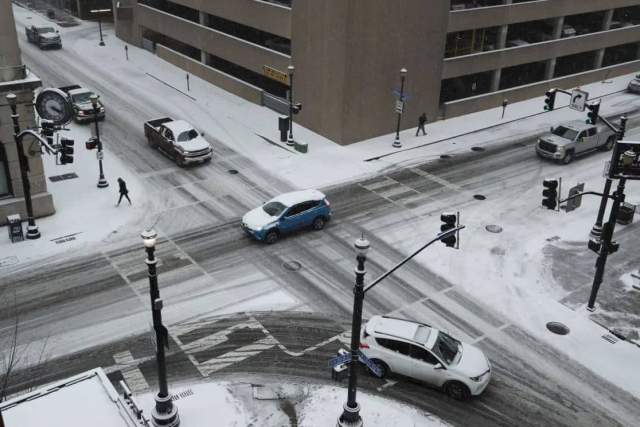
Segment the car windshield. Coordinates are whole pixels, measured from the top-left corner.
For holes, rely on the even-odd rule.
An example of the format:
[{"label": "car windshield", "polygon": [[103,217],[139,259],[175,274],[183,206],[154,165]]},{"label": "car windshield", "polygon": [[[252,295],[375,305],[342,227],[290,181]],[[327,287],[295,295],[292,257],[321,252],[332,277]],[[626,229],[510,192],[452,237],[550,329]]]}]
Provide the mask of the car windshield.
[{"label": "car windshield", "polygon": [[273,217],[276,217],[281,215],[282,213],[287,207],[281,203],[276,201],[272,201],[265,204],[262,208],[267,214]]},{"label": "car windshield", "polygon": [[573,140],[575,139],[578,133],[576,130],[570,129],[563,126],[559,126],[553,130],[551,134],[556,135],[566,139]]},{"label": "car windshield", "polygon": [[82,93],[74,95],[73,94],[73,99],[74,103],[81,103],[90,102],[90,96],[93,94],[90,92],[85,92],[87,93]]},{"label": "car windshield", "polygon": [[39,28],[36,30],[39,34],[55,32],[53,28],[49,27],[42,27],[44,28]]},{"label": "car windshield", "polygon": [[438,336],[432,348],[433,352],[441,358],[447,365],[452,366],[458,363],[462,355],[462,347],[461,342],[442,332],[439,332]]},{"label": "car windshield", "polygon": [[194,139],[198,137],[198,134],[196,130],[192,129],[191,130],[183,132],[179,135],[177,141],[180,142],[188,141]]}]

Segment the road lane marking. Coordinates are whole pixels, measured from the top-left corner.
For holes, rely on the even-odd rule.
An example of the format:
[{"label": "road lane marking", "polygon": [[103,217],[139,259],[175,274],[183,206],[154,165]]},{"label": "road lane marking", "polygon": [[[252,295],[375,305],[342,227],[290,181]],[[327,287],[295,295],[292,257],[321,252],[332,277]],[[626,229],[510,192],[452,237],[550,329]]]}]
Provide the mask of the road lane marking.
[{"label": "road lane marking", "polygon": [[451,190],[461,193],[463,192],[462,187],[455,184],[449,182],[444,179],[437,176],[429,173],[417,168],[411,168],[410,170],[415,173],[421,176],[429,179]]},{"label": "road lane marking", "polygon": [[141,371],[138,366],[142,361],[134,359],[132,354],[129,350],[112,355],[116,364],[115,369],[109,370],[112,372],[116,370],[120,370],[127,385],[133,393],[140,392],[147,390],[149,386]]},{"label": "road lane marking", "polygon": [[381,392],[382,391],[385,389],[394,385],[397,384],[397,381],[384,380],[387,382],[385,384],[380,387],[377,388],[377,391]]}]

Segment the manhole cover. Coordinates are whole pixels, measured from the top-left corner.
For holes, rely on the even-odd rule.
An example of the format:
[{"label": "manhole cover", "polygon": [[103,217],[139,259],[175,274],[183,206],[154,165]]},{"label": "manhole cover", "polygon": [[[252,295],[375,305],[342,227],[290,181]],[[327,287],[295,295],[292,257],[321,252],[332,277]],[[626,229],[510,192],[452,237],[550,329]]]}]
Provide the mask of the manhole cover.
[{"label": "manhole cover", "polygon": [[446,155],[441,155],[440,158],[443,159],[451,159],[451,157],[452,156],[448,155],[444,154]]},{"label": "manhole cover", "polygon": [[568,327],[561,323],[557,322],[548,322],[546,326],[548,330],[555,334],[562,335],[567,335],[570,331]]},{"label": "manhole cover", "polygon": [[297,271],[301,268],[301,264],[299,262],[293,261],[288,261],[290,262],[286,262],[283,264],[283,268],[288,271]]},{"label": "manhole cover", "polygon": [[471,149],[472,151],[481,152],[485,151],[485,149],[481,147],[472,147]]},{"label": "manhole cover", "polygon": [[482,195],[476,194],[478,195],[473,195],[474,199],[479,200],[484,200],[487,198],[483,195]]},{"label": "manhole cover", "polygon": [[227,172],[230,174],[238,174],[238,171],[234,169],[232,169]]},{"label": "manhole cover", "polygon": [[502,228],[500,226],[494,225],[488,225],[487,227],[486,225],[486,230],[492,233],[498,233],[502,232]]}]

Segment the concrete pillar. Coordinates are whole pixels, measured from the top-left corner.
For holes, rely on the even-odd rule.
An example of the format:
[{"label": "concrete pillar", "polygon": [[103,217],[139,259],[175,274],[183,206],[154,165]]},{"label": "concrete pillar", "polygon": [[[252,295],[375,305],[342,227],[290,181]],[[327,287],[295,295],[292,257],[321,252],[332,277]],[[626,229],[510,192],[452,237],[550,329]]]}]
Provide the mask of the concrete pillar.
[{"label": "concrete pillar", "polygon": [[[496,43],[496,50],[504,49],[506,43],[506,39],[508,30],[508,25],[504,25],[499,28]],[[490,88],[490,92],[494,92],[499,90],[499,85],[501,74],[501,69],[493,70],[492,75]],[[507,5],[512,4],[512,0],[504,0],[504,4]]]},{"label": "concrete pillar", "polygon": [[[605,12],[604,20],[603,18],[601,29],[602,31],[606,31],[610,29],[610,27],[613,15],[613,9],[610,9]],[[599,49],[595,55],[593,68],[596,69],[601,68],[605,51],[605,49]]]},{"label": "concrete pillar", "polygon": [[[209,23],[209,14],[205,12],[201,11],[199,11],[199,24],[203,26],[208,27]],[[211,55],[207,52],[203,51],[201,51],[201,62],[206,65],[209,65],[209,60]]]},{"label": "concrete pillar", "polygon": [[[561,38],[564,19],[564,17],[559,17],[554,20],[552,32],[551,36],[552,36],[554,40]],[[547,60],[545,70],[544,80],[549,80],[553,78],[556,64],[557,58],[552,58]]]}]

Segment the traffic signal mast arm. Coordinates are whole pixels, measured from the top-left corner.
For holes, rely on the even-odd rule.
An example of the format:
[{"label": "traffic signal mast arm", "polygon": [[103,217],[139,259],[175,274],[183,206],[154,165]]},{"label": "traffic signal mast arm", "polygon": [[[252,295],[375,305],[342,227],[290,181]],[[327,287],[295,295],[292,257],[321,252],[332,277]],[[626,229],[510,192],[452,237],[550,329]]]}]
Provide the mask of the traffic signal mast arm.
[{"label": "traffic signal mast arm", "polygon": [[451,236],[452,235],[465,228],[467,226],[461,225],[446,231],[439,234],[435,238],[401,261],[388,271],[374,281],[366,287],[365,287],[363,292],[365,293],[391,274],[403,265],[421,252],[435,242]]},{"label": "traffic signal mast arm", "polygon": [[21,139],[26,135],[28,134],[33,136],[36,140],[42,144],[45,148],[49,154],[56,153],[56,149],[50,145],[49,145],[47,141],[34,131],[30,129],[29,129],[22,131],[17,137]]},{"label": "traffic signal mast arm", "polygon": [[596,195],[601,197],[605,197],[610,199],[615,200],[615,197],[611,195],[604,195],[606,194],[590,191],[586,192],[582,192],[566,198],[567,199],[558,200],[558,204],[560,204],[568,201],[569,200],[586,195]]}]

